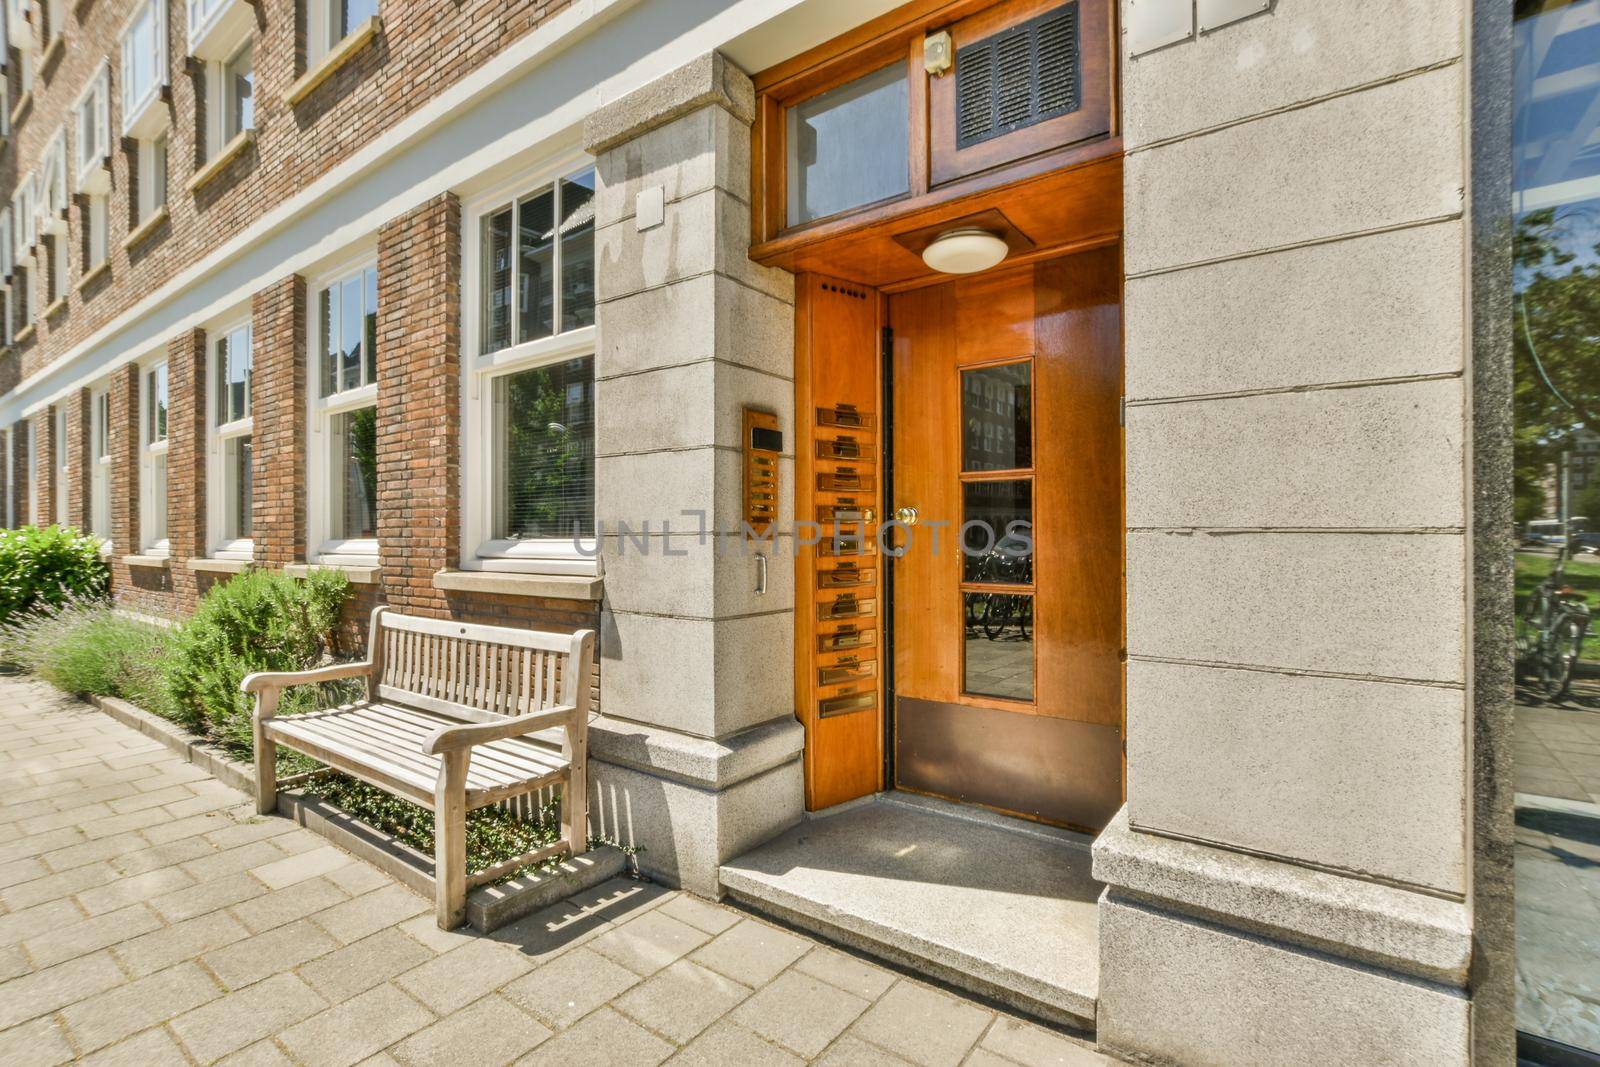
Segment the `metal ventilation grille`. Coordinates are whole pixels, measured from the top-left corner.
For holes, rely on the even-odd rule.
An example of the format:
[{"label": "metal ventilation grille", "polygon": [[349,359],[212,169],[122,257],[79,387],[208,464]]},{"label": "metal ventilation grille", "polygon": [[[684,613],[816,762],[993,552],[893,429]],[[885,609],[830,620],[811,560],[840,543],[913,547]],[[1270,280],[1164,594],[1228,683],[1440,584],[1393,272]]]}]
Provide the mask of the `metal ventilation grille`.
[{"label": "metal ventilation grille", "polygon": [[957,50],[956,58],[956,142],[959,149],[1077,110],[1080,105],[1080,79],[1078,5],[1075,1]]}]

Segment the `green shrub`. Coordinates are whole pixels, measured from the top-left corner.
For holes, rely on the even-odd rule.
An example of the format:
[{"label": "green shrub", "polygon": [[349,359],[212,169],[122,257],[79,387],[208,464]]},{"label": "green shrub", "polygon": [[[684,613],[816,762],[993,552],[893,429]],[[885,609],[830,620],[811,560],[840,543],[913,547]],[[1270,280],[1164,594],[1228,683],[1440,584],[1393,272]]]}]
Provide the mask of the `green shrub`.
[{"label": "green shrub", "polygon": [[[213,588],[201,602],[195,614],[176,630],[164,670],[174,718],[237,752],[250,752],[253,699],[239,691],[244,676],[257,671],[300,671],[321,665],[328,657],[341,606],[348,593],[348,580],[340,571],[314,570],[304,581],[265,571],[249,571]],[[312,686],[286,691],[280,708],[285,714],[327,704],[328,694]]]},{"label": "green shrub", "polygon": [[62,690],[77,695],[118,696],[161,715],[169,712],[162,667],[171,631],[115,613],[105,600],[71,600],[54,609],[40,604],[0,626],[0,655]]},{"label": "green shrub", "polygon": [[108,588],[109,572],[99,553],[99,539],[78,533],[75,529],[57,526],[44,527],[26,526],[18,529],[0,530],[0,625],[37,608],[59,608],[70,600],[104,597]]}]

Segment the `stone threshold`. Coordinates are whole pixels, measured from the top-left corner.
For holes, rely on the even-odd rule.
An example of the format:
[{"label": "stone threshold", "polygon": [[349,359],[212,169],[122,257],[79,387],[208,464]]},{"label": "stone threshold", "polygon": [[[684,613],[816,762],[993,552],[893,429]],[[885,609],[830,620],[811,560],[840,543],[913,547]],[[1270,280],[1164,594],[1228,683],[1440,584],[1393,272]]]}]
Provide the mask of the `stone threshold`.
[{"label": "stone threshold", "polygon": [[885,793],[813,815],[775,839],[721,866],[719,879],[728,895],[745,907],[1053,1023],[1091,1030],[1095,1027],[1098,989],[1098,897],[1103,886],[1093,880],[1088,837],[966,806],[904,793]]},{"label": "stone threshold", "polygon": [[[509,881],[470,890],[467,901],[467,923],[481,933],[487,933],[622,873],[627,858],[619,848],[603,846],[574,859],[564,859],[555,872],[525,874]],[[373,865],[432,902],[434,898],[434,859],[330,805],[306,789],[279,789],[277,813],[319,834],[341,849]],[[119,698],[90,696],[90,703],[102,712],[165,745],[224,784],[253,798],[255,792],[254,768],[181,727]]]}]

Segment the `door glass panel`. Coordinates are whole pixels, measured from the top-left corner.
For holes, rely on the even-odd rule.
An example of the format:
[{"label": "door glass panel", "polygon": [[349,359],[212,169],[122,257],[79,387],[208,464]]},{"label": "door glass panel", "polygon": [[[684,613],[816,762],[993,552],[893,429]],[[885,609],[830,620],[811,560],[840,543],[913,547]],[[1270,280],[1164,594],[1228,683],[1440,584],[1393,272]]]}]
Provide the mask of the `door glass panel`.
[{"label": "door glass panel", "polygon": [[1032,466],[1031,411],[1031,362],[1024,361],[962,372],[962,470],[970,472],[979,471],[1025,469]]},{"label": "door glass panel", "polygon": [[787,147],[788,225],[796,225],[909,192],[909,103],[905,64],[896,63],[792,106],[787,112]]},{"label": "door glass panel", "polygon": [[963,580],[968,582],[1027,583],[1032,582],[1032,482],[1028,480],[967,482],[963,487],[963,524],[961,530],[963,558]]},{"label": "door glass panel", "polygon": [[963,596],[965,615],[965,645],[963,690],[970,694],[1031,702],[1034,696],[1033,598],[1027,595],[967,592]]}]

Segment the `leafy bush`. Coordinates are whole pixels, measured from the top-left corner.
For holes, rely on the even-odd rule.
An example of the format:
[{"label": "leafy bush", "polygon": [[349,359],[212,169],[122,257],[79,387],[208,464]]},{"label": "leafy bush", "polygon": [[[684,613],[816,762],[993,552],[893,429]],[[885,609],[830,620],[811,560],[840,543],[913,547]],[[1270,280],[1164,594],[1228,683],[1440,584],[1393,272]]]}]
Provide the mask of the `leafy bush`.
[{"label": "leafy bush", "polygon": [[169,711],[162,668],[171,631],[115,613],[105,600],[70,600],[56,609],[40,604],[0,625],[0,655],[67,693],[121,697],[160,715]]},{"label": "leafy bush", "polygon": [[37,608],[57,609],[71,600],[104,597],[109,583],[109,570],[99,554],[99,539],[79,534],[75,529],[57,526],[44,527],[26,526],[18,529],[0,530],[0,625]]},{"label": "leafy bush", "polygon": [[[304,581],[265,571],[249,571],[213,588],[173,637],[165,673],[174,718],[192,729],[204,733],[236,752],[250,752],[253,698],[239,691],[244,676],[255,671],[300,671],[321,665],[328,657],[342,604],[348,593],[348,579],[340,572],[315,569]],[[312,686],[286,691],[279,709],[284,713],[328,706],[329,694]]]}]

